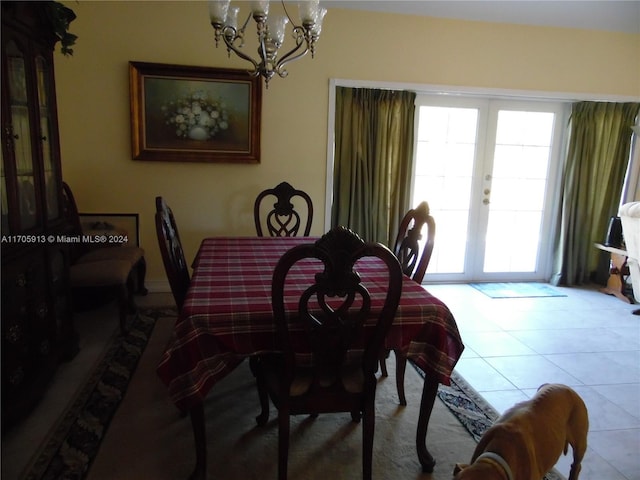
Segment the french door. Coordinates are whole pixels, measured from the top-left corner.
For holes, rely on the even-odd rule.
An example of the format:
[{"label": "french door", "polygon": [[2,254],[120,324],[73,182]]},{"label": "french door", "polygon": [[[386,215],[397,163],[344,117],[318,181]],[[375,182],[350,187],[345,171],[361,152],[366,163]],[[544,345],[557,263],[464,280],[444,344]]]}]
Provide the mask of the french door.
[{"label": "french door", "polygon": [[557,203],[557,175],[567,109],[563,103],[479,99],[443,96],[418,96],[416,103],[416,137],[412,199],[414,206],[424,200],[428,201],[437,226],[434,252],[424,282],[451,281],[545,281],[550,274],[552,249],[553,213]]}]

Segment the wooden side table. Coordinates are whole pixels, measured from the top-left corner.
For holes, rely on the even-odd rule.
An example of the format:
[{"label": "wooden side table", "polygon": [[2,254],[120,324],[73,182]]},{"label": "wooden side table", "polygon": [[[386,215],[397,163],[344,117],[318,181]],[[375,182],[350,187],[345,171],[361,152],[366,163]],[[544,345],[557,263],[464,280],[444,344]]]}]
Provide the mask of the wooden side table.
[{"label": "wooden side table", "polygon": [[594,246],[599,249],[610,253],[610,265],[609,276],[606,287],[600,289],[601,292],[614,296],[627,303],[632,303],[631,299],[625,295],[625,276],[629,276],[629,269],[627,265],[627,251],[619,248],[606,246],[595,242]]}]

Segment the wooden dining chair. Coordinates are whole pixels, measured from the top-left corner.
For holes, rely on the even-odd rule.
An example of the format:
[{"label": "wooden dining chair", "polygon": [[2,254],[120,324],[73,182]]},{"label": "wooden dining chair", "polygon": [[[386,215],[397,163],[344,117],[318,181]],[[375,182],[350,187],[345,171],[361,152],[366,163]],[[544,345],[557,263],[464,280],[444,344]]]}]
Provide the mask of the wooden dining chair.
[{"label": "wooden dining chair", "polygon": [[[363,420],[363,446],[362,467],[364,480],[371,480],[375,414],[374,402],[377,382],[376,373],[379,353],[395,315],[400,298],[403,278],[398,260],[387,247],[376,243],[366,243],[356,234],[344,227],[336,227],[314,243],[303,244],[292,248],[283,255],[275,268],[272,279],[272,306],[280,355],[264,356],[257,362],[257,381],[262,411],[257,419],[259,424],[266,424],[269,414],[269,396],[278,410],[279,440],[278,479],[287,479],[290,415],[350,412],[354,422]],[[387,272],[387,284],[384,290],[385,298],[374,305],[364,279],[354,268],[355,261],[368,256],[381,258]],[[293,285],[290,277],[300,275],[294,268],[302,262],[306,263],[315,258],[316,273],[308,276],[304,282]]]},{"label": "wooden dining chair", "polygon": [[[297,236],[302,231],[302,236],[309,236],[313,217],[313,206],[311,198],[306,192],[296,189],[286,182],[282,182],[275,187],[264,190],[257,196],[254,205],[254,218],[257,234],[261,237],[267,235],[272,237]],[[300,200],[306,208],[306,212],[296,210],[295,200]],[[269,201],[275,200],[272,208],[266,207]]]},{"label": "wooden dining chair", "polygon": [[[107,295],[114,295],[118,302],[120,333],[126,333],[126,321],[128,314],[137,312],[133,294],[145,295],[147,291],[144,285],[146,273],[145,251],[136,245],[98,244],[82,241],[70,243],[70,263],[69,276],[75,307],[81,304],[92,306],[95,301]],[[63,197],[62,209],[69,235],[82,240],[83,230],[74,195],[69,185],[64,181],[62,185]]]},{"label": "wooden dining chair", "polygon": [[181,310],[190,284],[190,276],[178,230],[172,211],[161,196],[156,196],[156,212],[155,216],[156,230],[161,255],[172,293],[179,311]]},{"label": "wooden dining chair", "polygon": [[[433,252],[436,231],[435,220],[431,215],[428,203],[424,200],[415,208],[408,211],[403,218],[400,224],[393,251],[402,266],[403,273],[411,278],[420,285],[423,279]],[[404,390],[404,378],[407,360],[406,353],[396,349],[396,381],[400,404],[406,406],[406,398]],[[388,376],[386,361],[390,351],[385,351],[380,359],[380,367],[383,376]],[[423,231],[426,224],[426,239],[422,250],[420,244],[423,237]]]}]

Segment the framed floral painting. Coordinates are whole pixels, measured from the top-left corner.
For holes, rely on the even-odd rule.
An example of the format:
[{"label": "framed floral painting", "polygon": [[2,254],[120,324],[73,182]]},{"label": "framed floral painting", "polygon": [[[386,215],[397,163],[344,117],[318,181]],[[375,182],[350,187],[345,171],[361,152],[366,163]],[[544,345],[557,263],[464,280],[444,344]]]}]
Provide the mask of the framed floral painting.
[{"label": "framed floral painting", "polygon": [[259,77],[253,77],[243,70],[209,68],[137,62],[129,62],[131,111],[132,151],[134,160],[246,163],[260,163],[260,130],[262,85]]}]

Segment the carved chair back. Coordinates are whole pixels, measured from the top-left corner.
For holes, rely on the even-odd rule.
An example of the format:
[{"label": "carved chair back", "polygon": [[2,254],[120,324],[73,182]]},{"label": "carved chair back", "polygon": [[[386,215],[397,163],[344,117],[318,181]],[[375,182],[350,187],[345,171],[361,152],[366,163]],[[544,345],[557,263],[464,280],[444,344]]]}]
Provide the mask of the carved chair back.
[{"label": "carved chair back", "polygon": [[[285,181],[275,187],[262,191],[257,197],[254,204],[254,220],[258,236],[298,236],[301,232],[303,236],[309,236],[313,217],[313,205],[310,197],[306,192],[296,189]],[[294,202],[300,200],[306,208],[306,212],[296,210]],[[276,200],[271,209],[263,213],[268,207],[262,206],[275,199]]]},{"label": "carved chair back", "polygon": [[[436,230],[435,221],[430,214],[429,206],[427,202],[423,201],[414,209],[409,210],[404,217],[400,224],[394,247],[394,251],[402,267],[404,273],[418,283],[421,283],[423,279],[433,252]],[[420,252],[420,241],[423,237],[423,231],[425,224],[427,228],[425,245]]]}]

